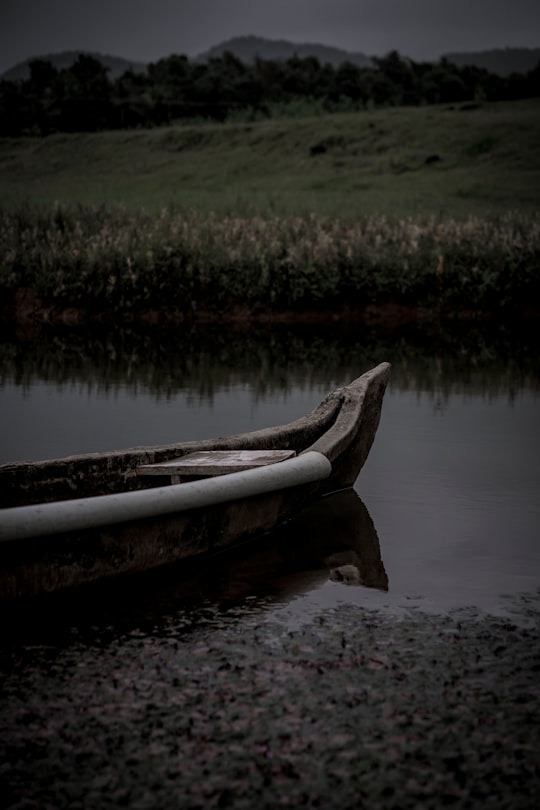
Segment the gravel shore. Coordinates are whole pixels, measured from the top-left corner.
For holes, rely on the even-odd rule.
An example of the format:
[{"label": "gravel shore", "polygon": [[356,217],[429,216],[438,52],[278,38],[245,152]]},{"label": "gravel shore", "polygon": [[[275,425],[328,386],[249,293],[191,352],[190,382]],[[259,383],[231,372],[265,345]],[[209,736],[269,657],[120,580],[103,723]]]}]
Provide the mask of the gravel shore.
[{"label": "gravel shore", "polygon": [[175,612],[151,628],[132,628],[118,636],[72,630],[71,641],[5,645],[2,656],[2,695],[0,703],[0,773],[4,808],[61,810],[129,807],[138,810],[223,807],[242,808],[314,807],[325,808],[534,808],[540,792],[540,726],[538,719],[540,684],[540,597],[535,594],[517,601],[513,618],[461,611],[440,615],[410,611],[399,615],[349,604],[334,605],[293,628],[277,620],[278,613],[266,604],[223,611],[214,605]]}]

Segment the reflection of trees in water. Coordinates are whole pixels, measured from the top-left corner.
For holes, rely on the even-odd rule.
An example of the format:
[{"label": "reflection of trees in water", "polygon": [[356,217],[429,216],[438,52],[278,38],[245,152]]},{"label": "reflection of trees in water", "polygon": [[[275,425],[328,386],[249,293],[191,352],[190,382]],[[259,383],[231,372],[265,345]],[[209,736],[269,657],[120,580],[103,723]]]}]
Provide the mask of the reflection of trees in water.
[{"label": "reflection of trees in water", "polygon": [[182,392],[196,400],[211,401],[218,392],[236,385],[248,385],[256,399],[292,390],[329,389],[348,382],[370,367],[386,359],[393,364],[391,386],[398,390],[422,392],[436,396],[441,407],[450,394],[481,393],[486,396],[507,395],[512,398],[523,389],[540,390],[540,355],[534,327],[488,329],[484,327],[455,328],[452,332],[414,328],[382,332],[360,327],[344,329],[336,326],[276,327],[254,325],[235,329],[222,327],[158,329],[126,328],[116,332],[46,329],[24,339],[5,334],[0,343],[0,381],[26,387],[37,380],[64,386],[82,387],[85,391],[111,395],[120,390],[133,393],[151,392],[157,399],[168,398]]}]

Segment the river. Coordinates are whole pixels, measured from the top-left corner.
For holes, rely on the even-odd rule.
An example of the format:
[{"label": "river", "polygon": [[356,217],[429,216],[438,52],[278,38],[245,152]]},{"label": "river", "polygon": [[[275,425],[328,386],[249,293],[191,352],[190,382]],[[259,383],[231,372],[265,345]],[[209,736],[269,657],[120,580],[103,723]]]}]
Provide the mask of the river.
[{"label": "river", "polygon": [[[393,365],[376,442],[355,486],[359,502],[372,521],[387,579],[387,587],[346,587],[333,581],[313,559],[306,567],[317,575],[296,570],[283,592],[268,583],[288,574],[278,568],[260,577],[262,563],[253,558],[237,594],[238,600],[272,592],[284,609],[298,613],[337,599],[396,610],[465,608],[504,609],[507,596],[535,592],[540,586],[540,359],[534,329],[496,329],[478,326],[382,331],[339,327],[222,329],[125,330],[114,333],[51,331],[3,337],[0,400],[2,416],[1,462],[47,458],[77,453],[218,436],[283,423],[307,413],[331,390],[385,359]],[[334,534],[344,505],[328,499],[324,506],[325,519],[295,529],[297,539],[309,532]],[[339,532],[352,533],[359,518],[353,514]],[[238,559],[229,570],[229,586],[240,563]]]}]

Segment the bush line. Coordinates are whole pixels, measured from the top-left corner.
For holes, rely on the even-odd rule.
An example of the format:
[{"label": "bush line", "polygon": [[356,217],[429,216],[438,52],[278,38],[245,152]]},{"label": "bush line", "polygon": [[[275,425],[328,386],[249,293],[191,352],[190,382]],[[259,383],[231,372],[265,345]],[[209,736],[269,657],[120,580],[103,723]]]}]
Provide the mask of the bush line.
[{"label": "bush line", "polygon": [[90,315],[113,316],[128,312],[175,311],[187,317],[203,310],[225,315],[229,307],[240,305],[254,311],[336,310],[346,306],[360,309],[390,301],[450,313],[462,310],[526,310],[540,302],[540,216],[510,212],[496,219],[404,219],[375,216],[358,221],[311,216],[303,217],[222,216],[165,208],[157,215],[103,207],[56,207],[46,210],[26,207],[15,210],[0,210],[0,292],[4,301],[11,300],[18,289],[31,289],[45,307],[82,309]]}]

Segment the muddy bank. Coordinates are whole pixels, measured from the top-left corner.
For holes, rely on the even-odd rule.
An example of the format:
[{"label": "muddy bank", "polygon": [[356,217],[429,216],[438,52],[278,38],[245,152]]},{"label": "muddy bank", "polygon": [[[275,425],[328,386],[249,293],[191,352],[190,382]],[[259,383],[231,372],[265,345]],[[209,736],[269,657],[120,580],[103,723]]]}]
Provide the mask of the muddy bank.
[{"label": "muddy bank", "polygon": [[215,607],[201,607],[195,620],[181,610],[150,630],[134,629],[115,639],[83,638],[73,627],[71,643],[28,645],[3,651],[2,662],[3,694],[0,709],[1,779],[6,808],[164,808],[251,807],[388,808],[532,808],[540,789],[539,744],[539,597],[521,603],[515,620],[460,611],[449,615],[408,614],[400,617],[344,605],[320,613],[296,628],[286,627],[263,609],[224,615]]},{"label": "muddy bank", "polygon": [[[491,310],[470,309],[466,307],[450,311],[420,304],[412,305],[392,299],[364,306],[344,304],[328,309],[323,307],[307,309],[277,309],[249,306],[237,301],[231,301],[223,307],[202,306],[185,310],[175,308],[156,310],[158,309],[123,310],[116,313],[97,311],[91,307],[76,306],[60,307],[45,302],[30,288],[20,288],[14,291],[11,301],[5,302],[2,309],[2,321],[19,328],[43,324],[78,327],[93,324],[104,324],[125,325],[134,324],[164,326],[184,323],[203,324],[236,324],[249,323],[294,325],[299,324],[358,323],[388,327],[397,327],[410,324],[443,321],[482,321],[491,320],[498,314]],[[515,317],[536,318],[540,313],[530,308],[510,314]]]}]

